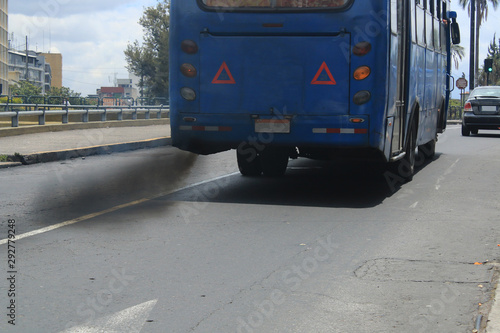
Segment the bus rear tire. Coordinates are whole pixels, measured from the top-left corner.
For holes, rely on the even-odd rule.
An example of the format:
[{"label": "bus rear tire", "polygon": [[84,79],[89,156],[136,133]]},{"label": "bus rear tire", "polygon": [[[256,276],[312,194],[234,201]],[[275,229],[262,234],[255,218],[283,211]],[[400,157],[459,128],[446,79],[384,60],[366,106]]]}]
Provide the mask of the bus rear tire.
[{"label": "bus rear tire", "polygon": [[405,156],[400,160],[392,164],[392,172],[396,173],[400,178],[406,182],[409,182],[413,180],[417,155],[416,151],[417,147],[416,143],[417,139],[417,127],[414,121],[412,125],[411,125],[407,144],[405,150]]},{"label": "bus rear tire", "polygon": [[251,147],[247,147],[244,150],[237,149],[237,159],[238,167],[240,172],[243,176],[254,177],[260,176],[262,172],[260,156],[257,153],[256,149]]},{"label": "bus rear tire", "polygon": [[419,154],[424,157],[424,158],[429,160],[434,158],[436,149],[436,140],[432,140],[432,141],[418,147]]},{"label": "bus rear tire", "polygon": [[286,171],[288,165],[289,155],[289,151],[286,149],[270,148],[266,148],[260,155],[261,166],[263,174],[268,177],[280,177],[284,175]]}]

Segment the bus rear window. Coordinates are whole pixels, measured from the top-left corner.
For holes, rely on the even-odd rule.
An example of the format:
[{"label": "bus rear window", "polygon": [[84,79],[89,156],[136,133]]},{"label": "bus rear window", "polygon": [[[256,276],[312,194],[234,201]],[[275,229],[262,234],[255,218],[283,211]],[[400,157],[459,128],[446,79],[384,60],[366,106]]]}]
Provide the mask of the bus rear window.
[{"label": "bus rear window", "polygon": [[304,8],[302,9],[313,8],[317,9],[326,8],[341,8],[346,6],[351,0],[202,0],[203,5],[214,8],[242,9],[246,8],[271,9],[278,8],[289,9]]}]

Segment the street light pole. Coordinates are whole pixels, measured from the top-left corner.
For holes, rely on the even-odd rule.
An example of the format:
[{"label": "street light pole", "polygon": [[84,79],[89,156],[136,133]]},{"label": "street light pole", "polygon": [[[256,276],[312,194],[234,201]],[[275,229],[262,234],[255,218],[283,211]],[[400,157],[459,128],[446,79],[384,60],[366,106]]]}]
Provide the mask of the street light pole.
[{"label": "street light pole", "polygon": [[470,15],[471,19],[470,36],[470,63],[469,84],[469,88],[471,92],[475,87],[475,80],[474,82],[475,76],[475,40],[476,32],[475,34],[476,24],[476,0],[470,0]]}]

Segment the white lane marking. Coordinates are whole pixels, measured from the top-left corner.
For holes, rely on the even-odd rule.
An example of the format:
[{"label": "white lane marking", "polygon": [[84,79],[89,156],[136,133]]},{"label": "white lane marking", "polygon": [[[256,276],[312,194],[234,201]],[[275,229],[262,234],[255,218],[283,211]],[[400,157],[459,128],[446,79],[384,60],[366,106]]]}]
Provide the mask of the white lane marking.
[{"label": "white lane marking", "polygon": [[437,181],[435,186],[436,190],[439,190],[441,186],[441,182],[447,178],[445,177],[452,173],[454,168],[458,163],[460,160],[461,159],[457,159],[444,173],[443,175],[439,177]]},{"label": "white lane marking", "polygon": [[[233,176],[240,173],[238,171],[233,173],[221,176],[211,179],[192,184],[179,189],[173,190],[157,195],[153,197],[141,199],[124,204],[120,205],[98,212],[86,215],[81,217],[36,230],[22,234],[16,236],[16,241],[51,231],[70,225],[89,220],[96,217],[116,211],[125,208],[137,205],[146,202],[168,195],[188,189],[208,183]],[[9,238],[0,240],[0,245],[7,244]]]},{"label": "white lane marking", "polygon": [[100,333],[104,332],[109,333],[140,333],[150,313],[155,306],[158,300],[152,300],[124,310],[108,316],[98,319],[92,324],[73,327],[59,333]]},{"label": "white lane marking", "polygon": [[409,207],[410,208],[414,209],[418,206],[419,202],[418,201],[416,202]]}]

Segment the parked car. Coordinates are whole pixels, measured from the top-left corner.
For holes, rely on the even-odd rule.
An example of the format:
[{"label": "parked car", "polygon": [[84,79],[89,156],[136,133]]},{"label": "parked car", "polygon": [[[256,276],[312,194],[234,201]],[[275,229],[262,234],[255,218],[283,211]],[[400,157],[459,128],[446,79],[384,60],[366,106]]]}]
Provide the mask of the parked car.
[{"label": "parked car", "polygon": [[480,129],[496,130],[500,129],[500,86],[486,86],[484,87],[479,87],[473,90],[470,95],[464,106],[464,111],[462,121],[462,136],[468,136],[471,134],[477,134]]}]

